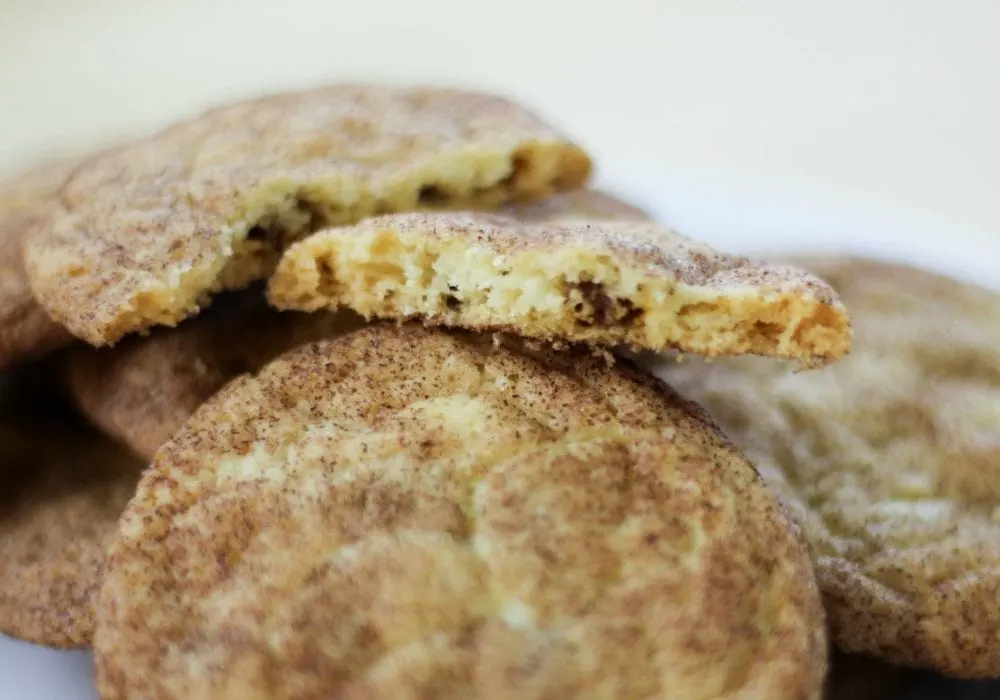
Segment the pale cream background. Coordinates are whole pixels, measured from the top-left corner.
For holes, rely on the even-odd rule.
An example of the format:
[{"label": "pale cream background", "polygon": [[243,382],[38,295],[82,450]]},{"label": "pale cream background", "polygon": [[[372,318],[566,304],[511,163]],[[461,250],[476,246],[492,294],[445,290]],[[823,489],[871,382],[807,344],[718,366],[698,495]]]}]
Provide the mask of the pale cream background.
[{"label": "pale cream background", "polygon": [[681,230],[721,243],[755,248],[816,242],[825,246],[864,244],[874,254],[907,254],[990,281],[1000,254],[1000,5],[996,0],[602,0],[503,0],[356,0],[0,0],[0,174],[43,155],[143,131],[225,99],[324,81],[365,80],[442,82],[500,90],[523,99],[581,139],[599,158],[602,179],[644,201]]},{"label": "pale cream background", "polygon": [[[683,231],[735,248],[840,247],[914,260],[1000,286],[1000,0],[614,0],[355,0],[0,0],[0,173],[13,171],[37,158],[142,131],[219,101],[272,89],[287,89],[320,81],[375,80],[442,82],[500,90],[524,99],[577,136],[598,156],[602,180],[646,204]],[[60,654],[0,639],[0,698],[92,698],[85,654]]]}]

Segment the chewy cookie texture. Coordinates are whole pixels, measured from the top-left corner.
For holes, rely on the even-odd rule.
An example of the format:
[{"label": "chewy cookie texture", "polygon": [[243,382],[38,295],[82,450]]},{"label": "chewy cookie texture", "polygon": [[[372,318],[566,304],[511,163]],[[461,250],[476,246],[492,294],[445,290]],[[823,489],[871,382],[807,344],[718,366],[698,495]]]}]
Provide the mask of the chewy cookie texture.
[{"label": "chewy cookie texture", "polygon": [[508,698],[818,698],[827,659],[820,602],[804,550],[757,473],[698,409],[646,374],[590,356],[495,345],[489,337],[451,334],[419,327],[379,325],[304,346],[233,382],[207,403],[158,452],[121,522],[121,535],[110,551],[94,643],[98,684],[103,697],[216,698]]},{"label": "chewy cookie texture", "polygon": [[272,96],[219,108],[150,137],[97,155],[79,167],[65,184],[44,228],[25,242],[25,261],[33,292],[50,316],[77,336],[96,346],[112,344],[125,335],[160,325],[172,325],[197,312],[214,292],[239,289],[268,275],[282,248],[297,238],[324,226],[348,223],[373,214],[437,207],[493,208],[506,202],[538,199],[559,190],[577,187],[586,180],[592,168],[587,154],[528,111],[501,98],[457,90],[340,85],[298,93]]},{"label": "chewy cookie texture", "polygon": [[903,665],[928,667],[958,677],[1000,677],[1000,519],[1000,294],[915,269],[853,258],[799,258],[795,262],[829,280],[850,307],[857,339],[852,355],[831,368],[798,374],[749,358],[733,358],[708,364],[691,359],[661,369],[663,377],[685,394],[705,405],[727,433],[742,447],[803,528],[824,597],[834,642],[844,650],[870,653]]},{"label": "chewy cookie texture", "polygon": [[269,299],[279,308],[305,310],[349,308],[367,317],[398,319],[419,318],[431,323],[485,331],[501,330],[548,341],[572,341],[659,351],[674,348],[707,356],[753,353],[797,360],[806,365],[819,365],[840,358],[850,347],[851,331],[847,313],[834,292],[821,280],[796,269],[729,256],[648,221],[547,218],[540,222],[487,213],[398,214],[365,220],[356,225],[321,231],[292,246],[284,255],[269,285]]}]

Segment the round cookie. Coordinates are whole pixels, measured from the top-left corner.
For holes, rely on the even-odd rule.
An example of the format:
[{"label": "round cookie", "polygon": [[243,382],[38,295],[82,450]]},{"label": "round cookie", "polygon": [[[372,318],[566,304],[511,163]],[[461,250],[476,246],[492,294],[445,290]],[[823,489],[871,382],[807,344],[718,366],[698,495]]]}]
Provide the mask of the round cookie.
[{"label": "round cookie", "polygon": [[184,423],[197,408],[237,375],[259,369],[263,364],[299,344],[331,336],[362,325],[363,319],[349,312],[308,314],[276,311],[268,307],[259,287],[220,296],[207,311],[172,328],[157,328],[147,337],[128,337],[113,348],[93,348],[81,345],[67,354],[64,366],[67,390],[77,407],[92,423],[148,460],[157,449]]},{"label": "round cookie", "polygon": [[647,220],[627,217],[594,219],[543,213],[541,220],[472,212],[407,213],[370,218],[354,225],[325,229],[289,247],[269,283],[269,299],[277,308],[303,310],[350,308],[368,318],[399,319],[421,318],[425,323],[485,331],[500,330],[547,341],[568,341],[658,351],[674,348],[707,356],[750,353],[793,359],[812,367],[839,359],[850,348],[851,334],[847,313],[834,292],[823,282],[799,270],[728,255]]},{"label": "round cookie", "polygon": [[207,403],[159,451],[122,520],[121,534],[109,556],[94,645],[98,687],[107,700],[142,694],[164,698],[612,698],[624,700],[666,693],[681,698],[818,698],[827,662],[823,614],[805,551],[758,475],[700,410],[649,376],[589,355],[495,346],[488,337],[457,335],[417,327],[379,325],[296,349],[251,375],[236,379]]},{"label": "round cookie", "polygon": [[22,243],[34,226],[44,219],[46,209],[52,205],[59,188],[72,172],[75,162],[63,161],[40,167],[0,184],[0,369],[20,361],[38,358],[69,343],[73,337],[68,331],[53,321],[37,303],[31,291],[22,260]]},{"label": "round cookie", "polygon": [[662,369],[661,375],[685,395],[703,403],[781,496],[806,532],[835,643],[846,651],[866,652],[900,664],[929,667],[956,676],[1000,676],[1000,405],[1000,295],[916,269],[855,258],[799,259],[795,262],[832,283],[851,311],[855,332],[855,349],[840,364],[799,375],[779,366],[742,358],[705,364],[692,358]]},{"label": "round cookie", "polygon": [[73,174],[60,193],[61,206],[41,234],[25,243],[26,267],[34,294],[52,317],[92,345],[111,345],[124,335],[159,325],[172,325],[197,312],[214,292],[239,289],[269,274],[282,248],[294,239],[324,226],[349,223],[372,214],[430,208],[493,208],[509,201],[527,201],[581,185],[590,176],[589,156],[529,111],[500,97],[449,89],[338,85],[296,93],[275,95],[222,107],[91,159]]},{"label": "round cookie", "polygon": [[89,645],[94,626],[93,607],[101,581],[105,553],[117,533],[118,518],[133,494],[144,464],[121,448],[49,407],[44,416],[40,409],[24,415],[22,406],[18,416],[5,415],[0,420],[0,611],[0,632],[36,643],[56,647],[81,647]]}]

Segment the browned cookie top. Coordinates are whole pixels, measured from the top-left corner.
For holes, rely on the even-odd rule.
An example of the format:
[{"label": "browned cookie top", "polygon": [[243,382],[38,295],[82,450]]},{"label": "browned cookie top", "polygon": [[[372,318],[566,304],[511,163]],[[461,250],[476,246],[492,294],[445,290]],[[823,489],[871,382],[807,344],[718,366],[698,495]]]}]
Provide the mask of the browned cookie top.
[{"label": "browned cookie top", "polygon": [[196,312],[212,292],[238,288],[267,275],[281,248],[292,240],[323,225],[348,223],[375,213],[447,206],[490,208],[507,201],[530,200],[583,184],[590,172],[590,160],[581,150],[521,106],[497,97],[448,89],[337,85],[298,93],[277,95],[226,106],[95,158],[79,169],[61,191],[61,210],[54,214],[44,233],[26,245],[27,268],[34,292],[48,312],[78,336],[97,346],[113,343],[125,334],[158,325],[171,325]]},{"label": "browned cookie top", "polygon": [[97,680],[104,698],[147,694],[163,698],[615,698],[818,698],[826,662],[823,615],[805,552],[759,476],[699,410],[647,375],[585,354],[496,347],[489,337],[449,334],[420,327],[379,325],[302,347],[270,363],[255,376],[237,379],[207,403],[161,448],[122,521],[122,536],[112,548],[95,640]]}]

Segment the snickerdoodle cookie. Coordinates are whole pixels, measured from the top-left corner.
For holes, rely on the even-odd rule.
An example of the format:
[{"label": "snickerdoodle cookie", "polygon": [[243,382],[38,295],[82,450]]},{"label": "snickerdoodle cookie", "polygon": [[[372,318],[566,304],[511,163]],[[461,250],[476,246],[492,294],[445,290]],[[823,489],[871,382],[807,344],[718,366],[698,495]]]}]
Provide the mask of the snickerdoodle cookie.
[{"label": "snickerdoodle cookie", "polygon": [[833,284],[850,310],[856,333],[853,354],[833,367],[798,374],[771,363],[741,358],[704,363],[692,358],[663,369],[662,376],[686,396],[703,403],[786,502],[807,536],[835,641],[844,650],[871,653],[900,664],[929,667],[956,676],[1000,676],[1000,412],[1000,294],[907,267],[854,258],[814,259],[795,261]]},{"label": "snickerdoodle cookie", "polygon": [[405,326],[379,325],[301,347],[228,385],[205,405],[160,449],[122,520],[121,535],[110,552],[95,638],[97,681],[103,697],[216,698],[615,698],[819,698],[826,662],[823,614],[805,551],[764,482],[700,410],[646,374],[587,354],[495,345],[487,338]]},{"label": "snickerdoodle cookie", "polygon": [[851,333],[847,312],[827,284],[795,268],[768,264],[725,254],[649,221],[552,217],[541,221],[490,214],[443,212],[390,215],[321,231],[288,248],[269,285],[269,299],[278,308],[304,310],[350,308],[367,317],[398,319],[420,318],[426,323],[478,330],[501,330],[548,341],[586,342],[608,346],[622,344],[655,351],[675,348],[708,356],[750,353],[795,359],[814,367],[840,358],[850,347]]},{"label": "snickerdoodle cookie", "polygon": [[323,226],[350,223],[377,213],[444,207],[493,208],[505,202],[531,200],[584,184],[592,168],[587,154],[532,113],[500,97],[449,89],[337,85],[297,93],[276,95],[222,107],[138,141],[105,152],[83,164],[60,190],[60,204],[41,234],[25,242],[26,267],[35,296],[53,318],[93,346],[113,344],[124,335],[159,325],[172,325],[198,312],[214,292],[237,289],[268,275],[284,245]]}]

